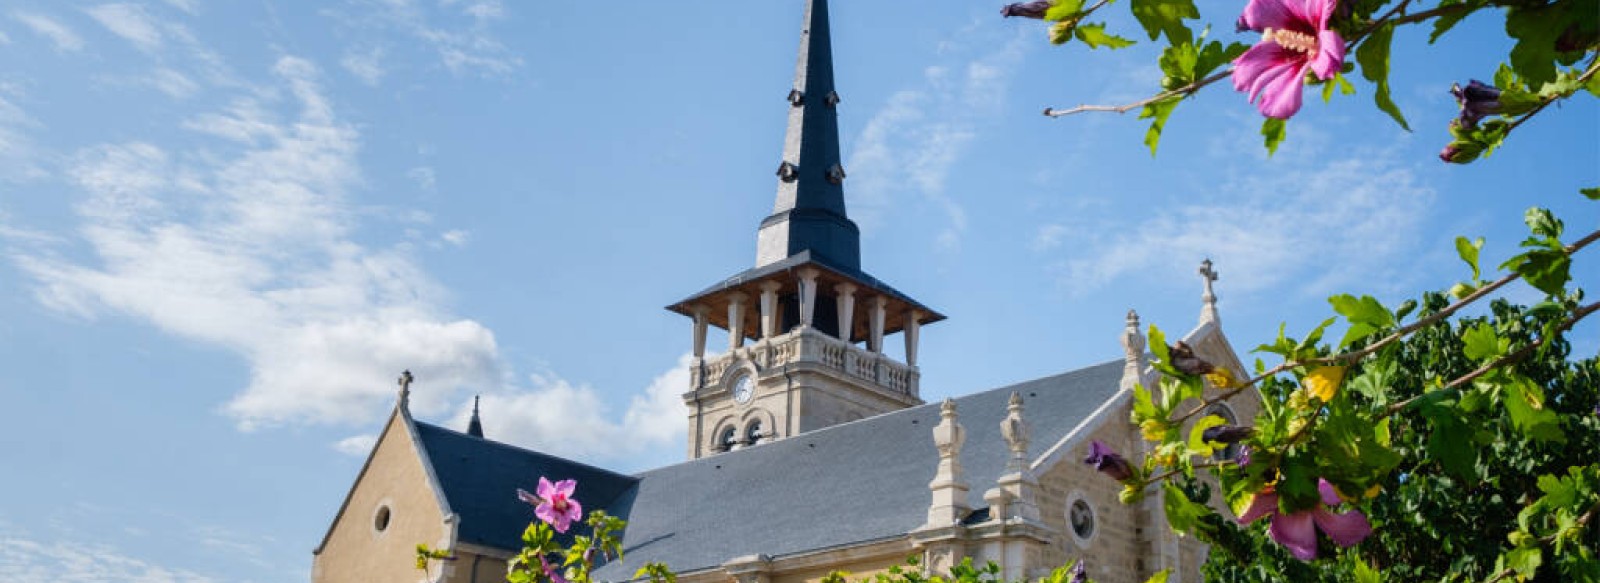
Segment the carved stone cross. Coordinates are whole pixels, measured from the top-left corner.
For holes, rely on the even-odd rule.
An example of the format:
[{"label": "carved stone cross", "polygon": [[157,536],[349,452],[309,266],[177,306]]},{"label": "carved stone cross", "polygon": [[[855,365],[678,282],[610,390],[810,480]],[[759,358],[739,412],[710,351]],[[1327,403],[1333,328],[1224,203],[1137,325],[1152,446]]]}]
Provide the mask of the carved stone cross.
[{"label": "carved stone cross", "polygon": [[1198,272],[1202,277],[1204,286],[1202,316],[1202,323],[1218,320],[1216,309],[1216,298],[1212,283],[1219,279],[1219,273],[1214,270],[1212,261],[1208,258],[1202,262]]}]

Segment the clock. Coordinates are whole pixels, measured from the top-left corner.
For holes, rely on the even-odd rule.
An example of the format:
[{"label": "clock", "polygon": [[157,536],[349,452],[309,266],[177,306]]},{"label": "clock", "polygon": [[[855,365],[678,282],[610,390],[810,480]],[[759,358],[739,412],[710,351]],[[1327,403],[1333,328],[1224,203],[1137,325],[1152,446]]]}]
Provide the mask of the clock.
[{"label": "clock", "polygon": [[744,404],[749,402],[753,394],[753,384],[750,375],[742,375],[735,383],[733,389],[733,395],[736,402],[740,404]]}]

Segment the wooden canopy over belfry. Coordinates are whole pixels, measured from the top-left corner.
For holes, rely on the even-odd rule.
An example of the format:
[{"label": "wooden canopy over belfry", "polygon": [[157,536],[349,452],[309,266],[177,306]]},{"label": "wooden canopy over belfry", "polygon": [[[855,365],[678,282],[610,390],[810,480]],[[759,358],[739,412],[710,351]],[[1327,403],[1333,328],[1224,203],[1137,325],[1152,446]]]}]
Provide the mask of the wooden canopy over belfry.
[{"label": "wooden canopy over belfry", "polygon": [[787,95],[788,122],[782,158],[777,166],[777,194],[774,212],[759,227],[756,266],[668,307],[672,311],[695,319],[695,357],[704,357],[706,327],[714,326],[728,330],[730,349],[746,341],[774,337],[800,327],[810,327],[850,343],[865,342],[869,351],[881,354],[884,335],[906,332],[906,364],[915,365],[919,327],[945,317],[860,270],[859,230],[846,214],[843,187],[845,176],[840,153],[837,110],[841,100],[835,88],[826,0],[808,0],[794,85]]}]

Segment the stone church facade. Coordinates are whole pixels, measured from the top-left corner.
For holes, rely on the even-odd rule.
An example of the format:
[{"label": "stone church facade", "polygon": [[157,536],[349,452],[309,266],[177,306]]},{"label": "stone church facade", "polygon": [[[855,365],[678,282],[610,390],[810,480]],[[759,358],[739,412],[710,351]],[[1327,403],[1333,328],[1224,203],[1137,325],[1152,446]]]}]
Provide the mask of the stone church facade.
[{"label": "stone church facade", "polygon": [[[1104,583],[1139,582],[1160,569],[1172,569],[1176,580],[1197,582],[1206,547],[1166,527],[1159,488],[1136,506],[1119,503],[1120,485],[1081,462],[1092,439],[1133,457],[1147,446],[1129,421],[1132,386],[1155,384],[1136,313],[1130,312],[1121,336],[1122,358],[1069,372],[925,405],[920,395],[917,356],[921,329],[945,316],[861,270],[858,230],[845,211],[833,67],[826,0],[808,0],[794,87],[787,96],[788,122],[773,212],[758,228],[756,265],[668,307],[692,320],[694,358],[684,400],[688,408],[687,461],[628,476],[484,437],[476,415],[465,433],[415,420],[407,409],[408,373],[392,415],[313,557],[315,582],[414,581],[468,583],[504,581],[506,561],[516,553],[533,509],[512,495],[543,476],[578,480],[577,500],[629,521],[623,540],[625,558],[596,569],[596,580],[626,581],[643,562],[665,562],[687,583],[811,583],[838,569],[866,577],[917,556],[936,569],[968,559],[999,563],[1007,579],[1037,578],[1070,560],[1084,560],[1091,576]],[[1211,284],[1217,277],[1208,262],[1201,267],[1203,291],[1198,325],[1183,338],[1200,357],[1239,373],[1245,371],[1221,328]],[[414,569],[414,548],[419,542],[454,552],[454,561],[431,561],[427,573]],[[1233,422],[1254,417],[1253,405],[1240,402],[1211,411]],[[707,336],[712,327],[728,331],[726,352],[707,354]],[[897,334],[904,343],[903,360],[885,354],[884,344]]]}]

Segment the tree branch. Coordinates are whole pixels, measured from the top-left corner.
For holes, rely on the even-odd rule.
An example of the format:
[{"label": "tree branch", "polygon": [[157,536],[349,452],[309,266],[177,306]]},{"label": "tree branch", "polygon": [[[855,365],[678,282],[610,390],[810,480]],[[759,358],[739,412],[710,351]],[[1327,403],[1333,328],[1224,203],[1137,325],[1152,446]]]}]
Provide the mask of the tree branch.
[{"label": "tree branch", "polygon": [[1200,89],[1224,78],[1230,77],[1234,69],[1230,68],[1221,72],[1213,74],[1203,79],[1177,89],[1162,92],[1148,98],[1122,105],[1114,106],[1086,104],[1063,110],[1047,108],[1042,112],[1045,116],[1055,118],[1085,112],[1112,112],[1120,114],[1141,107],[1174,98],[1179,98],[1191,95]]}]

